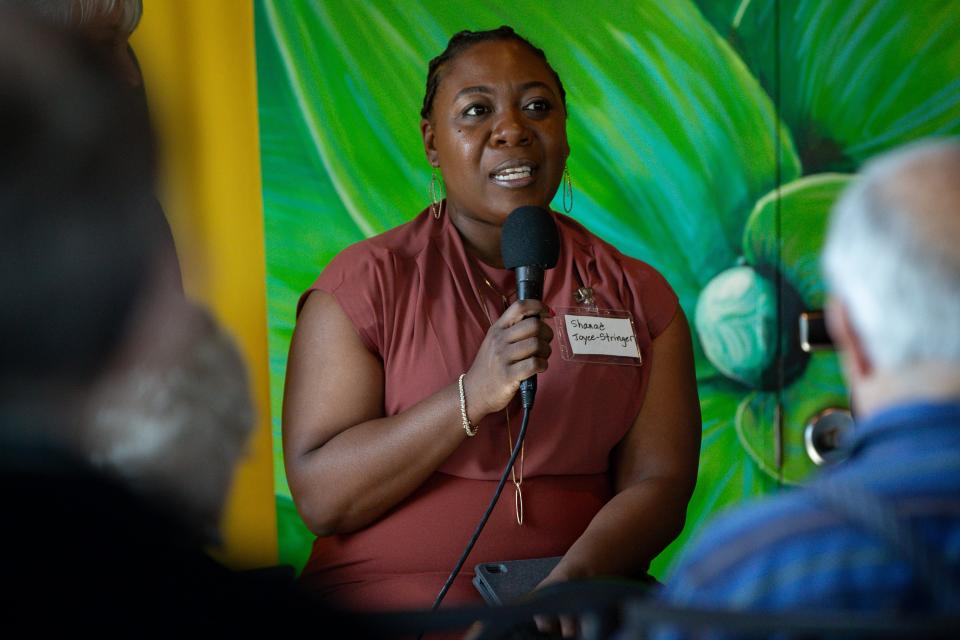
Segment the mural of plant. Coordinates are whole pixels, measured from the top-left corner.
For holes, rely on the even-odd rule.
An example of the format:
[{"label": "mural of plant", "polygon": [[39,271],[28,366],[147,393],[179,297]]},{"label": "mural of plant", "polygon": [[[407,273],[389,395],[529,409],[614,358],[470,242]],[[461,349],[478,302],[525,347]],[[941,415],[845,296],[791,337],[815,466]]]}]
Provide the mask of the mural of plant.
[{"label": "mural of plant", "polygon": [[271,374],[281,560],[300,566],[311,542],[290,501],[279,446],[280,397],[296,299],[334,254],[349,244],[407,221],[426,205],[429,174],[417,127],[427,63],[456,31],[510,24],[545,49],[568,89],[570,165],[576,192],[575,217],[626,253],[655,265],[673,285],[692,324],[704,425],[700,475],[683,536],[657,559],[652,571],[659,576],[687,539],[716,510],[803,480],[813,467],[802,449],[802,425],[821,408],[847,404],[835,354],[802,355],[794,338],[797,311],[822,307],[824,296],[817,260],[830,206],[853,172],[871,155],[921,136],[960,132],[960,17],[943,2],[924,2],[908,9],[900,2],[702,1],[702,10],[688,0],[591,3],[588,14],[580,2],[457,3],[440,0],[395,2],[255,1],[263,183],[266,225]]},{"label": "mural of plant", "polygon": [[[924,136],[956,135],[960,127],[960,20],[951,2],[933,1],[906,6],[901,3],[865,1],[821,2],[815,0],[716,2],[702,1],[699,6],[721,34],[733,45],[778,106],[778,114],[790,133],[806,177],[791,183],[785,178],[781,188],[758,203],[746,225],[742,256],[760,283],[778,282],[778,300],[786,320],[793,323],[799,310],[821,308],[825,300],[817,263],[828,211],[850,176],[822,173],[832,171],[854,173],[870,156]],[[779,386],[772,395],[754,367],[772,361],[778,340],[757,341],[759,334],[747,332],[736,339],[717,339],[729,322],[711,322],[724,303],[722,276],[706,288],[698,306],[697,327],[701,340],[724,345],[707,350],[726,376],[742,380],[753,389],[739,406],[734,423],[744,448],[762,469],[786,483],[800,483],[813,468],[801,449],[803,424],[821,408],[846,404],[835,356],[819,354],[807,359],[794,340],[780,340]],[[776,314],[769,296],[758,295],[751,312],[768,323]],[[782,419],[785,429],[782,456],[777,460],[776,429],[770,426]],[[781,330],[780,338],[796,336],[793,325]],[[741,344],[738,354],[729,350]]]}]

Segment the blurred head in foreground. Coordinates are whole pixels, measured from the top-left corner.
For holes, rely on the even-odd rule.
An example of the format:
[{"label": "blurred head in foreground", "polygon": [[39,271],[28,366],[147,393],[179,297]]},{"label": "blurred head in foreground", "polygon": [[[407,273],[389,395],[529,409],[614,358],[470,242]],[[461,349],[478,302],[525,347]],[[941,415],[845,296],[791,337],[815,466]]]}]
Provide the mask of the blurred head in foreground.
[{"label": "blurred head in foreground", "polygon": [[186,525],[206,543],[219,543],[219,524],[236,463],[244,451],[254,420],[244,363],[233,342],[205,310],[187,303],[188,330],[158,336],[163,346],[153,350],[152,355],[105,377],[93,399],[86,446],[94,465],[120,478],[139,494],[180,515]]},{"label": "blurred head in foreground", "polygon": [[0,320],[0,405],[27,404],[43,396],[46,409],[68,412],[72,401],[97,375],[118,348],[149,284],[156,240],[143,214],[144,201],[152,186],[152,174],[146,160],[144,133],[118,89],[89,47],[0,9],[0,172],[0,297],[4,302]]},{"label": "blurred head in foreground", "polygon": [[[91,454],[99,464],[132,481],[133,488],[167,502],[207,539],[213,538],[233,468],[252,421],[243,365],[233,346],[204,312],[187,302],[176,288],[169,286],[165,258],[170,255],[153,208],[153,176],[148,137],[138,112],[103,61],[86,40],[0,7],[0,238],[0,383],[0,434],[14,444],[60,449],[87,459]],[[83,418],[91,405],[100,410],[92,424]]]},{"label": "blurred head in foreground", "polygon": [[827,316],[831,333],[842,350],[846,374],[858,410],[864,417],[882,408],[911,399],[946,400],[960,398],[960,139],[923,141],[881,156],[869,163],[835,208],[824,254],[824,270],[833,296]]},{"label": "blurred head in foreground", "polygon": [[0,0],[0,7],[5,5],[29,12],[57,27],[74,32],[86,42],[92,51],[116,79],[132,87],[139,86],[142,82],[139,66],[129,46],[129,39],[139,23],[143,11],[142,0]]}]

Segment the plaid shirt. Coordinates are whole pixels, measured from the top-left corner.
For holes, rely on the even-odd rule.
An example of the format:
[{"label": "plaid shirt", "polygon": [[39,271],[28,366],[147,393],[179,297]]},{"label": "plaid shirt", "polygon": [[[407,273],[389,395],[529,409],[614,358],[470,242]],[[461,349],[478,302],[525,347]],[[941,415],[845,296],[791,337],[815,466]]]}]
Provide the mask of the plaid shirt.
[{"label": "plaid shirt", "polygon": [[[681,558],[660,597],[677,606],[767,611],[810,610],[941,611],[927,584],[917,576],[911,564],[887,542],[828,507],[810,491],[801,489],[784,493],[727,514],[714,521]],[[821,475],[819,481],[855,485],[865,489],[890,508],[946,571],[955,588],[960,584],[960,402],[947,404],[909,404],[886,410],[857,425],[853,450],[848,460]]]}]

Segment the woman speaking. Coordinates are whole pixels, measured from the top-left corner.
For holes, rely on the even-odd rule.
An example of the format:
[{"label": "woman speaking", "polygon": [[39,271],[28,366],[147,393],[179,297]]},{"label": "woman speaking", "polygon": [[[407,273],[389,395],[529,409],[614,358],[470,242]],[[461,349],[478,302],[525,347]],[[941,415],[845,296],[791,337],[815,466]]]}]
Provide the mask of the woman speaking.
[{"label": "woman speaking", "polygon": [[[426,157],[435,170],[434,201],[412,221],[343,250],[302,297],[287,370],[283,417],[284,458],[293,496],[304,521],[319,538],[301,580],[336,603],[356,609],[422,608],[430,605],[470,537],[506,464],[520,426],[519,383],[537,373],[540,385],[523,447],[507,487],[467,563],[563,555],[544,583],[596,576],[642,576],[653,558],[680,533],[696,477],[700,437],[700,419],[688,325],[669,284],[648,264],[625,256],[565,215],[551,212],[561,243],[557,265],[546,272],[542,300],[517,300],[515,276],[501,263],[501,228],[509,213],[522,206],[548,207],[565,176],[567,147],[565,89],[543,52],[506,26],[492,31],[456,33],[443,53],[430,62],[420,125]],[[635,345],[633,356],[581,350],[568,327],[589,326],[592,317],[618,320],[622,339]],[[446,603],[478,602],[467,571],[457,576]]]}]

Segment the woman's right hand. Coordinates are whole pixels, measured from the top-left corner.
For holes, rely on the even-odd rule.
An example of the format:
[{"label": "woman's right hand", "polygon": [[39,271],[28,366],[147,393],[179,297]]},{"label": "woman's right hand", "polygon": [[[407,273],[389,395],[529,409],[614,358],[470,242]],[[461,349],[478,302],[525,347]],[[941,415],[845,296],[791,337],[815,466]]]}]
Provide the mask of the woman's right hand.
[{"label": "woman's right hand", "polygon": [[521,381],[546,370],[554,332],[543,320],[554,315],[541,300],[517,300],[495,321],[488,331],[473,362],[464,379],[464,388],[468,417],[473,424],[478,423],[484,416],[504,409],[517,393]]}]

